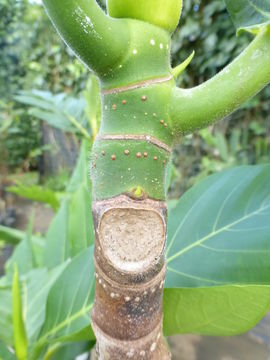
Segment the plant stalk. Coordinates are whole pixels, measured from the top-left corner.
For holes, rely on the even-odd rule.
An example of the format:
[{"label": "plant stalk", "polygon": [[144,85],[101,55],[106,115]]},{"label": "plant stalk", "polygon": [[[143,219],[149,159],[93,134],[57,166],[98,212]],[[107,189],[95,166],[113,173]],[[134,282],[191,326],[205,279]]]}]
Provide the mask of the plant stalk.
[{"label": "plant stalk", "polygon": [[136,200],[124,195],[104,201],[98,201],[93,204],[94,225],[96,230],[95,257],[96,279],[96,295],[91,317],[94,331],[97,338],[97,349],[98,359],[111,360],[134,359],[170,359],[170,355],[162,335],[162,295],[166,268],[164,254],[166,231],[166,206],[164,202],[152,200]]}]

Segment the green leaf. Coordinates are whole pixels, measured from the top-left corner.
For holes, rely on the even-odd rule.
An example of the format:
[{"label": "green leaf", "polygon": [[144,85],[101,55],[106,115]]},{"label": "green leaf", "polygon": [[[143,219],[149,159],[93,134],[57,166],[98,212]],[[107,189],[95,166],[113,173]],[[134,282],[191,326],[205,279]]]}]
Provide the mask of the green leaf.
[{"label": "green leaf", "polygon": [[68,185],[67,190],[69,192],[75,192],[81,185],[83,182],[88,188],[90,192],[91,185],[90,183],[89,168],[89,159],[90,155],[91,145],[88,141],[84,139],[81,144],[80,152],[78,160],[70,181]]},{"label": "green leaf", "polygon": [[[62,93],[55,95],[49,92],[34,90],[32,91],[22,91],[14,98],[19,102],[31,106],[30,110],[30,114],[41,120],[45,121],[52,126],[68,132],[80,132],[85,131],[83,124],[86,123],[86,117],[84,112],[85,106],[85,99],[77,99]],[[85,135],[89,136],[86,130]]]},{"label": "green leaf", "polygon": [[6,344],[10,346],[14,344],[13,334],[12,313],[12,298],[11,287],[1,287],[0,285],[0,339]]},{"label": "green leaf", "polygon": [[64,131],[67,132],[76,132],[76,129],[70,122],[66,117],[61,114],[55,113],[56,114],[49,112],[51,111],[46,111],[39,109],[34,108],[29,111],[30,115],[34,116],[35,117],[48,123],[49,125]]},{"label": "green leaf", "polygon": [[[50,268],[60,264],[68,258],[72,257],[88,247],[93,243],[94,238],[94,234],[91,210],[91,186],[89,176],[88,162],[90,143],[85,139],[82,143],[80,154],[77,164],[67,189],[69,195],[62,203],[60,209],[50,225],[46,238],[47,239],[44,251],[44,264]],[[55,244],[57,241],[57,247]]]},{"label": "green leaf", "polygon": [[14,354],[0,341],[0,360],[16,360],[16,358]]},{"label": "green leaf", "polygon": [[224,135],[220,132],[218,132],[215,137],[215,147],[218,149],[220,157],[223,161],[227,162],[229,157],[227,145],[226,139]]},{"label": "green leaf", "polygon": [[14,267],[15,263],[18,268],[18,270],[21,275],[26,273],[32,269],[36,263],[34,250],[32,233],[33,219],[29,223],[27,231],[24,235],[24,239],[20,243],[15,249],[11,257],[6,264],[5,268],[8,275],[13,277]]},{"label": "green leaf", "polygon": [[[235,310],[241,307],[246,308],[250,301],[247,295],[248,291],[256,307],[248,315],[250,321],[249,327],[254,326],[267,310],[270,300],[270,281],[269,277],[270,263],[269,257],[270,247],[270,227],[269,223],[270,211],[270,165],[262,166],[245,166],[236,168],[211,176],[187,192],[179,201],[177,206],[172,209],[168,221],[168,242],[167,255],[168,269],[166,283],[169,304],[165,308],[173,310],[175,318],[175,333],[180,331],[177,325],[182,314],[174,311],[174,306],[170,300],[177,298],[179,304],[184,303],[188,305],[183,311],[189,320],[189,327],[181,329],[181,332],[192,332],[191,328],[200,330],[195,320],[200,317],[199,313],[195,317],[194,306],[190,300],[191,296],[203,298],[205,303],[212,301],[213,313],[215,312],[215,294],[219,291],[225,293],[223,314],[219,311],[220,317],[209,319],[211,326],[205,325],[203,333],[216,334],[213,330],[215,325],[217,335],[226,335],[239,333],[248,328],[247,324],[239,320],[234,322]],[[222,322],[225,317],[232,325],[222,332]],[[169,324],[166,317],[171,318],[171,314],[165,312],[165,324]],[[189,291],[182,290],[189,287]],[[190,297],[187,302],[185,296]]]},{"label": "green leaf", "polygon": [[54,211],[57,211],[60,205],[59,199],[59,195],[55,192],[47,188],[35,185],[29,186],[25,185],[19,182],[16,186],[12,186],[7,188],[7,191],[17,194],[19,196],[35,201],[44,203],[50,205]]},{"label": "green leaf", "polygon": [[91,204],[91,198],[89,190],[85,185],[81,185],[80,187],[72,197],[69,204],[69,214],[70,214],[68,226],[69,226],[69,238],[71,254],[72,257],[88,247],[93,244],[94,240],[93,223],[92,219]]},{"label": "green leaf", "polygon": [[270,24],[270,0],[225,0],[226,5],[232,19],[236,27],[238,32],[243,31],[243,30],[257,34],[262,27]]},{"label": "green leaf", "polygon": [[168,336],[176,334],[183,334],[188,333],[218,336],[231,336],[246,332],[255,326],[266,314],[270,306],[270,286],[254,286],[250,285],[244,286],[233,286],[216,286],[203,288],[164,289],[164,296],[163,304],[164,314],[164,333]]},{"label": "green leaf", "polygon": [[45,320],[46,307],[46,303],[49,291],[65,268],[67,264],[67,261],[61,265],[57,267],[50,271],[48,271],[45,269],[36,269],[26,274],[22,281],[22,285],[23,293],[22,291],[23,305],[23,312],[25,315],[25,326],[28,334],[29,344],[34,344],[36,341],[41,328]]},{"label": "green leaf", "polygon": [[68,201],[66,198],[62,203],[60,209],[56,215],[53,219],[49,227],[48,231],[46,235],[46,243],[44,248],[43,259],[43,263],[47,268],[51,269],[56,266],[64,262],[69,256],[70,248],[69,250],[68,227],[69,216],[68,209]]},{"label": "green leaf", "polygon": [[13,245],[16,245],[24,238],[25,234],[24,232],[14,229],[3,226],[0,225],[0,240]]},{"label": "green leaf", "polygon": [[22,303],[20,291],[20,285],[19,281],[18,268],[15,266],[13,281],[12,288],[12,316],[14,336],[15,351],[17,356],[18,360],[27,360],[27,350],[28,344],[27,337],[25,329],[23,316],[22,309]]},{"label": "green leaf", "polygon": [[92,201],[91,192],[91,187],[88,163],[90,148],[90,144],[86,139],[82,143],[79,159],[71,180],[68,186],[68,191],[74,191],[69,201],[69,221],[68,225],[69,233],[70,251],[72,256],[77,254],[94,243],[94,229],[91,208]]},{"label": "green leaf", "polygon": [[100,86],[99,81],[97,77],[95,75],[91,74],[87,82],[86,87],[84,94],[86,105],[85,111],[92,131],[93,138],[95,138],[98,132],[100,126],[101,116],[101,107]]},{"label": "green leaf", "polygon": [[89,353],[94,343],[86,342],[78,342],[76,343],[64,344],[59,350],[55,352],[55,354],[49,359],[53,360],[57,360],[61,359],[68,360],[73,360],[78,356],[84,353]]},{"label": "green leaf", "polygon": [[90,325],[90,311],[93,305],[95,285],[93,257],[93,246],[84,251],[76,257],[72,259],[55,283],[49,292],[46,310],[46,319],[41,331],[39,339],[35,347],[36,351],[49,342],[51,343],[62,341],[73,341],[73,335],[75,340],[79,340],[75,335],[84,330],[89,330],[89,341],[93,335]]}]

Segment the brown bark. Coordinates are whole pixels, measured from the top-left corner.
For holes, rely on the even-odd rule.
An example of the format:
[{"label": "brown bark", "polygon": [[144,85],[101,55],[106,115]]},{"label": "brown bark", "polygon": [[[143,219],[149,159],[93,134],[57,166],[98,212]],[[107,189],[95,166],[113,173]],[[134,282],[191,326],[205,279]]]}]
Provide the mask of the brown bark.
[{"label": "brown bark", "polygon": [[96,279],[96,296],[92,316],[92,325],[97,338],[97,347],[98,359],[103,360],[141,359],[162,360],[171,359],[162,335],[162,296],[166,267],[164,253],[166,234],[166,206],[164,202],[156,201],[147,199],[138,201],[123,195],[116,198],[93,203],[93,212],[95,227],[95,257]]}]

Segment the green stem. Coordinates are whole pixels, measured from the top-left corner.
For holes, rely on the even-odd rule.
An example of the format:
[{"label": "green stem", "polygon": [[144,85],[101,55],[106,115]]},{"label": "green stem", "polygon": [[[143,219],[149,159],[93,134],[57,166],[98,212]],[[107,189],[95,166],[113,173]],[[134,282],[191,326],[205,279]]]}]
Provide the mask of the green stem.
[{"label": "green stem", "polygon": [[180,135],[193,132],[195,130],[205,127],[222,118],[228,115],[240,107],[243,103],[256,94],[270,82],[270,27],[263,29],[254,40],[241,55],[236,58],[231,64],[224,68],[221,72],[205,83],[192,89],[183,89],[175,88],[170,105],[170,112],[173,126],[176,134]]},{"label": "green stem", "polygon": [[94,0],[42,0],[45,6],[49,16],[60,34],[67,45],[71,47],[81,60],[90,68],[98,73],[102,70],[113,67],[121,58],[128,45],[128,29],[125,20],[109,18],[100,8]]}]

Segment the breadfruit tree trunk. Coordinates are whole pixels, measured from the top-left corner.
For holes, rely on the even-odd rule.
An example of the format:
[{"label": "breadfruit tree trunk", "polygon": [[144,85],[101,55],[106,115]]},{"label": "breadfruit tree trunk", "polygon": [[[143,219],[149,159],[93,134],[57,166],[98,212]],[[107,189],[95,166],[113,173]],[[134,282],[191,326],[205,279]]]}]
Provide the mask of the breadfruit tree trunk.
[{"label": "breadfruit tree trunk", "polygon": [[97,338],[97,351],[100,360],[143,359],[167,360],[171,357],[162,335],[162,296],[166,266],[164,255],[167,219],[165,197],[165,181],[172,145],[183,135],[211,124],[232,112],[270,82],[270,28],[266,26],[258,34],[255,39],[239,57],[211,80],[192,89],[181,89],[176,87],[175,79],[188,64],[192,56],[173,70],[170,65],[170,44],[171,34],[177,24],[181,11],[181,0],[106,0],[111,18],[100,9],[95,0],[43,0],[49,15],[63,38],[85,64],[97,74],[101,82],[103,111],[101,127],[93,146],[91,157],[91,175],[93,186],[93,212],[95,227],[96,296],[91,318],[93,328]]},{"label": "breadfruit tree trunk", "polygon": [[[91,158],[91,173],[95,200],[93,206],[96,242],[95,246],[96,292],[95,304],[92,313],[92,323],[97,339],[97,349],[100,359],[169,359],[170,355],[162,335],[162,296],[166,267],[164,255],[167,215],[164,188],[165,176],[170,156],[170,149],[172,138],[169,122],[167,105],[173,82],[169,75],[154,80],[135,83],[132,87],[126,86],[103,91],[103,114],[102,126],[93,147]],[[160,53],[168,55],[166,49],[167,41],[163,50],[159,49]]]}]

